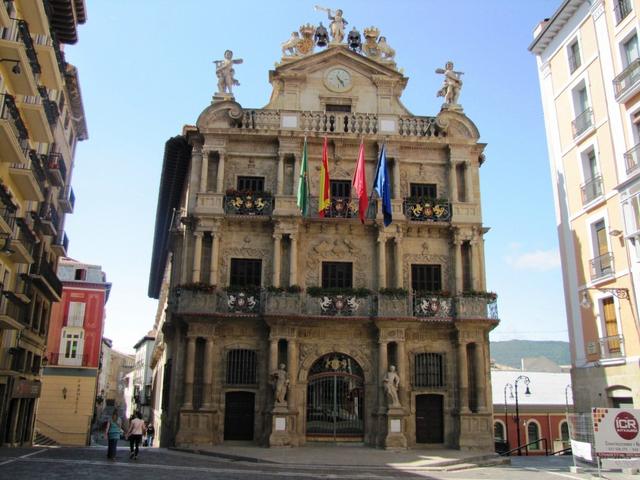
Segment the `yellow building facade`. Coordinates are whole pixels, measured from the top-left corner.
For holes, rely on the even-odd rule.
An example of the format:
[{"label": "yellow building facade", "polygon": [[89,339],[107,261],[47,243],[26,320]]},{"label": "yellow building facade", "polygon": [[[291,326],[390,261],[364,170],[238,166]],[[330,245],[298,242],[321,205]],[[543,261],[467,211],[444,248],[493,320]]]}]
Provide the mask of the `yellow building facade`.
[{"label": "yellow building facade", "polygon": [[578,411],[588,411],[592,407],[640,406],[640,377],[637,366],[640,353],[637,300],[640,277],[640,52],[638,44],[640,2],[633,0],[565,0],[551,18],[542,22],[534,31],[534,40],[529,49],[536,56],[540,82],[554,195],[572,359],[572,380],[575,406]]}]

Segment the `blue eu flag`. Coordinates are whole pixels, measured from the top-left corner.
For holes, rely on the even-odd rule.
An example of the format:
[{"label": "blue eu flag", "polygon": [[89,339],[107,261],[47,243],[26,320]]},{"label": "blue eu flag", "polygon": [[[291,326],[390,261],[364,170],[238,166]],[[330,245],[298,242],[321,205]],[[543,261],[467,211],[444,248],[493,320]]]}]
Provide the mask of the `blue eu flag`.
[{"label": "blue eu flag", "polygon": [[374,188],[382,202],[383,220],[385,227],[389,225],[392,221],[391,195],[390,191],[389,176],[387,169],[386,152],[386,146],[383,144],[379,157],[374,184]]}]

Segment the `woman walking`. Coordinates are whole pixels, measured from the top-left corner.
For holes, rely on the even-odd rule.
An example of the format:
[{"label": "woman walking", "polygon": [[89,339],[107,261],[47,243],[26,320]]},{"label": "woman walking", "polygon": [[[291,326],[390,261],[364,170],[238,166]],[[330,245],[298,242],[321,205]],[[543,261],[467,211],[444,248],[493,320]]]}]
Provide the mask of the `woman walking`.
[{"label": "woman walking", "polygon": [[129,459],[137,459],[139,451],[139,446],[141,442],[145,429],[144,421],[142,419],[142,414],[139,412],[137,412],[134,418],[130,422],[129,427],[127,432],[127,436],[129,440],[130,446],[130,452]]},{"label": "woman walking", "polygon": [[122,422],[118,414],[117,410],[114,410],[111,417],[107,422],[105,430],[105,436],[108,440],[108,449],[107,458],[111,460],[115,460],[116,453],[117,449],[117,444],[123,432],[122,427]]}]

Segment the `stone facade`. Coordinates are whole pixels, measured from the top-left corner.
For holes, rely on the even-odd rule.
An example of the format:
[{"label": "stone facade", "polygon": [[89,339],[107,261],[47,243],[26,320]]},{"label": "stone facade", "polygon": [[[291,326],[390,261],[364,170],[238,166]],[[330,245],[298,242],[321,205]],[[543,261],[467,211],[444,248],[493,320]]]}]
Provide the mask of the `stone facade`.
[{"label": "stone facade", "polygon": [[[345,45],[333,45],[325,51],[285,60],[269,74],[274,91],[265,109],[246,109],[232,99],[216,97],[193,125],[167,142],[160,191],[149,294],[157,299],[169,285],[161,325],[163,344],[162,444],[167,445],[211,444],[243,439],[270,446],[299,446],[310,440],[355,441],[387,448],[434,444],[452,448],[493,449],[488,332],[498,323],[494,297],[486,294],[478,170],[484,159],[477,129],[461,111],[444,108],[436,117],[414,117],[402,104],[399,97],[408,80],[394,66],[350,51]],[[327,136],[331,180],[350,185],[361,139],[364,143],[368,188],[374,177],[380,148],[385,141],[392,189],[393,222],[384,228],[379,200],[362,225],[357,216],[358,197],[335,200],[323,218],[316,212],[323,138]],[[308,145],[310,214],[303,218],[295,203],[305,137]],[[382,380],[391,365],[397,366],[400,407],[388,407]],[[284,363],[288,377],[286,403],[275,405],[272,374]],[[435,291],[417,290],[416,272],[425,265],[438,275]],[[347,287],[329,290],[331,264],[348,270]],[[337,93],[328,80],[336,67],[349,73],[350,87]],[[428,184],[435,198],[414,198],[416,185]],[[252,284],[239,284],[247,261],[253,265]],[[260,187],[251,193],[240,187],[249,180],[258,180]]]}]

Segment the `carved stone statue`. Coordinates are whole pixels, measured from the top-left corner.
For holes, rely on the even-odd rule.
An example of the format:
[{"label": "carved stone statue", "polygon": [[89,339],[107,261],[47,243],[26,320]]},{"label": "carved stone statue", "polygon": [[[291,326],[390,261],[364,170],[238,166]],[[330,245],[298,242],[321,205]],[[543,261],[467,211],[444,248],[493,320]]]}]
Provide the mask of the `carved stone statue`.
[{"label": "carved stone statue", "polygon": [[273,384],[274,392],[274,401],[276,405],[284,405],[289,383],[289,379],[284,364],[280,364],[278,369],[271,375]]},{"label": "carved stone statue", "polygon": [[380,32],[378,28],[374,26],[366,28],[363,31],[365,39],[362,49],[365,55],[373,59],[378,59],[380,55],[379,46],[377,42],[378,37]]},{"label": "carved stone statue", "polygon": [[362,47],[362,41],[360,32],[357,31],[355,27],[349,32],[347,39],[348,44],[350,49],[356,52],[360,52]]},{"label": "carved stone statue", "polygon": [[438,97],[442,96],[445,100],[443,107],[454,106],[458,106],[458,100],[462,86],[462,82],[461,77],[464,72],[455,71],[453,70],[454,64],[450,60],[446,64],[444,69],[438,67],[435,71],[436,73],[444,75],[444,80],[442,88],[437,93]]},{"label": "carved stone statue", "polygon": [[396,368],[394,365],[390,365],[388,371],[385,375],[383,379],[383,386],[387,397],[388,407],[401,407],[399,400],[398,394],[398,390],[400,382],[400,378],[396,372]]},{"label": "carved stone statue", "polygon": [[387,44],[386,37],[381,36],[378,41],[378,51],[382,59],[386,61],[393,61],[395,56],[395,50]]},{"label": "carved stone statue", "polygon": [[339,8],[332,13],[331,9],[323,7],[317,5],[313,8],[318,11],[325,11],[327,14],[330,21],[331,19],[330,27],[332,40],[331,41],[332,44],[337,44],[342,43],[344,38],[345,26],[349,23],[343,17],[343,11]]},{"label": "carved stone statue", "polygon": [[329,35],[327,29],[323,25],[321,21],[317,29],[316,27],[314,38],[316,45],[320,47],[323,47],[327,45],[329,41]]},{"label": "carved stone statue", "polygon": [[302,41],[298,32],[295,31],[291,33],[291,36],[286,42],[282,43],[282,53],[283,57],[286,56],[294,56],[298,55],[297,48],[298,44]]},{"label": "carved stone statue", "polygon": [[239,64],[243,63],[243,59],[233,59],[233,52],[230,50],[226,50],[224,54],[224,60],[215,60],[216,68],[216,75],[218,79],[218,93],[223,95],[227,93],[233,95],[232,89],[234,85],[236,86],[241,84],[234,78],[235,71],[233,67],[234,64]]}]

